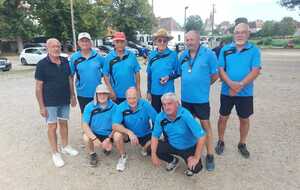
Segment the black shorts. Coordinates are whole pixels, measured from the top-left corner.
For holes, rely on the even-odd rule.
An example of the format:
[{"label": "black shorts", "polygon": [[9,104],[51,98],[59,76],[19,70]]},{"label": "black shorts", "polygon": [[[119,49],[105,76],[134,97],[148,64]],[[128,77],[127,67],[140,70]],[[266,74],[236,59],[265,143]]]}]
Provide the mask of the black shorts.
[{"label": "black shorts", "polygon": [[253,96],[248,96],[242,97],[238,96],[230,97],[232,96],[221,95],[220,100],[221,105],[219,111],[220,115],[225,116],[227,116],[231,114],[231,111],[233,107],[234,105],[238,116],[245,119],[252,115],[253,113]]},{"label": "black shorts", "polygon": [[210,116],[210,104],[208,103],[189,103],[182,101],[182,106],[187,109],[195,116],[201,120],[209,120]]},{"label": "black shorts", "polygon": [[[142,137],[138,137],[139,143],[143,148],[145,146],[147,142],[151,140],[152,134],[151,133]],[[130,142],[130,140],[128,136],[126,137],[128,138],[123,141],[126,143]]]},{"label": "black shorts", "polygon": [[151,94],[151,104],[158,114],[159,113],[161,112],[162,105],[161,100],[162,95],[157,95]]},{"label": "black shorts", "polygon": [[[110,137],[108,136],[103,135],[95,134],[96,136],[100,141],[101,142],[102,142],[106,139]],[[113,140],[111,137],[110,141],[113,142]]]},{"label": "black shorts", "polygon": [[87,104],[93,100],[93,98],[84,97],[78,96],[77,97],[79,104],[81,112],[82,114],[84,111],[84,109]]},{"label": "black shorts", "polygon": [[113,101],[117,104],[119,104],[126,100],[126,98],[115,98],[117,99]]}]

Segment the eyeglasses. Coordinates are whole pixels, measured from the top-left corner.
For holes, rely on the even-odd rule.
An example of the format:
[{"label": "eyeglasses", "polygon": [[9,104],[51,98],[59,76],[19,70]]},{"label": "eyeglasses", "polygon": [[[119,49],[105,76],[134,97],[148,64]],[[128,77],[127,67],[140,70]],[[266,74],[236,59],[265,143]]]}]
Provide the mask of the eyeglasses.
[{"label": "eyeglasses", "polygon": [[235,30],[234,35],[245,35],[249,33],[246,31],[236,31]]},{"label": "eyeglasses", "polygon": [[160,43],[167,43],[169,41],[166,39],[159,38],[158,40],[157,38],[157,42]]}]

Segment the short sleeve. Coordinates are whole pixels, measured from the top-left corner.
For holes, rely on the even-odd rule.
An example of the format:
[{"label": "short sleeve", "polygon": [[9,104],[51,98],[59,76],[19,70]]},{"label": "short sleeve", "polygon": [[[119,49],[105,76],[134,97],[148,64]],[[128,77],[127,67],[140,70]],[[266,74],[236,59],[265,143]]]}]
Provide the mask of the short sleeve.
[{"label": "short sleeve", "polygon": [[185,122],[185,124],[189,127],[192,132],[195,138],[196,137],[198,139],[206,135],[206,134],[202,127],[200,123],[197,122],[189,111],[186,111],[183,118]]},{"label": "short sleeve", "polygon": [[70,59],[69,63],[70,73],[72,76],[75,74],[75,67],[74,60],[75,62],[74,54],[73,54]]},{"label": "short sleeve", "polygon": [[84,110],[82,118],[83,122],[84,123],[88,125],[89,125],[91,114],[91,110],[90,106],[87,105]]},{"label": "short sleeve", "polygon": [[209,65],[210,75],[213,75],[218,73],[218,61],[215,53],[211,51],[210,50],[209,57]]},{"label": "short sleeve", "polygon": [[123,115],[122,110],[119,104],[118,106],[117,106],[112,118],[112,123],[115,124],[122,124],[123,119]]},{"label": "short sleeve", "polygon": [[45,75],[43,67],[42,62],[39,62],[36,67],[35,74],[35,79],[41,81],[45,81],[45,76],[43,75]]},{"label": "short sleeve", "polygon": [[252,61],[251,65],[253,69],[254,68],[261,69],[261,54],[259,49],[257,48],[255,48]]},{"label": "short sleeve", "polygon": [[104,59],[103,66],[103,70],[102,71],[105,76],[109,76],[109,67],[110,57],[108,54]]},{"label": "short sleeve", "polygon": [[224,58],[224,50],[225,52],[224,48],[222,48],[219,55],[218,63],[218,67],[220,67],[224,68],[225,63]]},{"label": "short sleeve", "polygon": [[162,133],[162,126],[160,124],[160,119],[158,116],[155,121],[154,127],[152,132],[152,136],[158,139],[159,139]]}]

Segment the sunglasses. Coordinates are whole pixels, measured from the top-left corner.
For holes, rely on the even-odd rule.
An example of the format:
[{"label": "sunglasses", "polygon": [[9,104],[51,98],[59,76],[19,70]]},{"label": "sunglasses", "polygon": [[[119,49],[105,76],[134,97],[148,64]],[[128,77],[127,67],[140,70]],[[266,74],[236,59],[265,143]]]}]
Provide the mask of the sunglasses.
[{"label": "sunglasses", "polygon": [[166,39],[159,38],[161,39],[157,39],[157,43],[167,43],[169,41]]}]

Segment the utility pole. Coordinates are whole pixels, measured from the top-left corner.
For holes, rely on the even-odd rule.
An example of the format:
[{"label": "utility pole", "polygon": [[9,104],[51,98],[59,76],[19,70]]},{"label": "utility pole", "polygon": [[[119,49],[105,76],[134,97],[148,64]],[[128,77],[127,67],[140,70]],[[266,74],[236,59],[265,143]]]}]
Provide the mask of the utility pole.
[{"label": "utility pole", "polygon": [[73,0],[70,0],[71,17],[71,25],[72,29],[73,41],[73,46],[75,52],[77,50],[76,37],[75,31],[74,18],[73,2]]},{"label": "utility pole", "polygon": [[212,21],[211,19],[212,27],[211,25],[212,29],[211,27],[212,35],[213,37],[214,32],[214,20],[215,8],[215,4],[213,4],[212,15],[212,19],[211,17]]},{"label": "utility pole", "polygon": [[185,31],[186,23],[186,15],[187,9],[190,7],[186,6],[185,5],[184,14],[184,29]]}]

